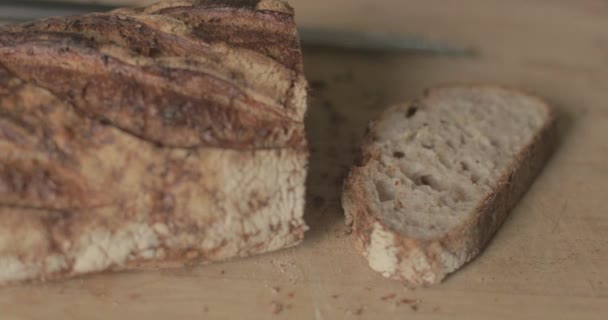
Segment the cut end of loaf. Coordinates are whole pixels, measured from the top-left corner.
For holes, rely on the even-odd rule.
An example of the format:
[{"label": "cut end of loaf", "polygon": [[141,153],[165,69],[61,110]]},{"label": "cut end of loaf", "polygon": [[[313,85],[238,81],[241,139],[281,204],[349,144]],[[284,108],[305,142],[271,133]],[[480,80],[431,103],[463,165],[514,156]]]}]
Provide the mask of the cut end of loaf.
[{"label": "cut end of loaf", "polygon": [[354,234],[371,267],[386,276],[405,280],[415,285],[436,283],[474,257],[483,247],[505,218],[508,211],[527,188],[550,152],[555,121],[553,112],[542,100],[529,95],[498,87],[451,86],[429,90],[424,96],[409,103],[387,109],[373,125],[362,147],[363,164],[353,169],[346,182],[343,197],[343,204],[348,221],[352,221]]}]

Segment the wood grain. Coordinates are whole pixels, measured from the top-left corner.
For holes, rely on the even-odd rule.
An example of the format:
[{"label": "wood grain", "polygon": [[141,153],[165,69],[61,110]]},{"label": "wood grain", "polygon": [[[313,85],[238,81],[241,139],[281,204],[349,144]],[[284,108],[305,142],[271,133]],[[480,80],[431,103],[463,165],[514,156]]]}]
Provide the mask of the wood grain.
[{"label": "wood grain", "polygon": [[[604,200],[608,186],[608,107],[605,96],[608,89],[608,4],[604,1],[528,0],[460,0],[457,5],[436,0],[327,1],[293,1],[300,25],[424,33],[432,37],[479,48],[480,55],[472,59],[408,54],[390,55],[305,48],[305,68],[313,86],[310,111],[307,122],[312,148],[307,216],[311,228],[302,246],[263,256],[202,267],[96,276],[62,282],[0,289],[0,319],[146,319],[191,318],[218,319],[488,319],[537,318],[566,319],[606,319],[608,315],[608,219]],[[412,291],[373,272],[353,248],[343,226],[342,213],[338,203],[340,181],[352,161],[353,153],[369,119],[378,114],[385,106],[416,96],[423,88],[444,82],[492,82],[522,88],[545,97],[560,109],[560,144],[557,153],[483,254],[440,286]]]}]

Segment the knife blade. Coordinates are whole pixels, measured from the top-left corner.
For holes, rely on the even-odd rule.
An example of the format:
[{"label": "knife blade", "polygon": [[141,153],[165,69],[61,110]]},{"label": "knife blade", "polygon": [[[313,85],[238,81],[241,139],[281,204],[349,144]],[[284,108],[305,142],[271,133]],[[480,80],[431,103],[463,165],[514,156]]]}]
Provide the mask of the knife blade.
[{"label": "knife blade", "polygon": [[[310,27],[299,27],[298,31],[303,46],[321,47],[339,49],[390,52],[414,51],[444,55],[467,56],[473,55],[476,51],[471,48],[457,46],[441,41],[435,41],[419,35],[375,32],[366,32]],[[23,0],[0,0],[0,21],[17,22],[23,22],[57,16],[65,16],[95,12],[104,12],[113,10],[119,7],[104,4],[51,1]]]}]

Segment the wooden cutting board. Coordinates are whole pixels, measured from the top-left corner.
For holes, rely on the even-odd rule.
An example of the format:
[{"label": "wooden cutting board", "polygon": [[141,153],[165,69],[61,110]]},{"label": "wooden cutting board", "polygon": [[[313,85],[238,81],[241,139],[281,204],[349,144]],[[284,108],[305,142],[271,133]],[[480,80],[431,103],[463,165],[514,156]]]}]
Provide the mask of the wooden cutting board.
[{"label": "wooden cutting board", "polygon": [[[465,0],[445,2],[436,0],[328,1],[293,1],[300,25],[418,33],[464,45],[473,45],[480,51],[476,57],[447,57],[417,54],[381,54],[305,48],[306,71],[312,85],[309,114],[307,123],[312,150],[307,215],[311,228],[302,246],[253,258],[193,268],[100,275],[53,283],[0,288],[0,319],[284,319],[504,319],[533,318],[562,319],[608,319],[608,205],[604,202],[608,197],[608,2],[597,0]],[[356,253],[345,230],[338,198],[341,180],[353,158],[353,153],[368,121],[388,105],[413,97],[428,85],[461,82],[492,82],[522,88],[546,97],[560,110],[561,141],[557,153],[483,254],[443,284],[431,288],[411,290],[371,271],[363,258]]]}]

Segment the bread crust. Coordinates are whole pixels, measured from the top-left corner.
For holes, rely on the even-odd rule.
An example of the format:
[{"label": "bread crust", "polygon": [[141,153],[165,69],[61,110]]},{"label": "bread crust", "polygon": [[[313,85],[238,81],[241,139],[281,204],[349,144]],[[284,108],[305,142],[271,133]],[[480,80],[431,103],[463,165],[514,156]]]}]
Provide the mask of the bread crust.
[{"label": "bread crust", "polygon": [[262,253],[300,243],[307,228],[303,218],[306,173],[308,154],[303,122],[306,109],[306,86],[292,8],[280,1],[206,1],[169,1],[138,9],[122,9],[107,13],[44,20],[0,27],[0,284],[21,281],[63,278],[102,271],[210,262]]},{"label": "bread crust", "polygon": [[306,84],[301,63],[301,54],[293,14],[255,9],[254,2],[259,5],[268,1],[243,1],[243,7],[228,1],[180,1],[179,5],[139,14],[137,9],[64,18],[52,18],[25,24],[0,26],[0,64],[17,78],[50,91],[59,99],[67,101],[86,117],[102,120],[144,139],[169,147],[208,147],[249,149],[290,147],[306,148],[303,121]]},{"label": "bread crust", "polygon": [[[369,205],[373,202],[364,186],[369,176],[367,172],[369,160],[379,158],[379,151],[372,147],[377,124],[371,123],[361,146],[360,157],[361,161],[351,170],[344,183],[342,201],[348,224],[352,229],[353,238],[357,248],[368,260],[372,268],[389,278],[403,281],[412,286],[425,286],[439,283],[449,274],[476,257],[484,248],[505,220],[509,212],[524,194],[549,158],[557,144],[557,116],[554,109],[542,101],[548,115],[544,124],[529,143],[516,155],[507,171],[502,174],[495,189],[478,205],[474,215],[469,217],[457,227],[451,229],[440,237],[429,239],[418,239],[401,234],[382,221],[375,209]],[[472,88],[498,88],[502,90],[508,90],[541,100],[526,93],[502,87],[483,85],[463,85]],[[444,88],[449,88],[454,86],[444,86],[425,91],[423,99]]]}]

